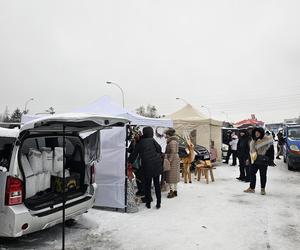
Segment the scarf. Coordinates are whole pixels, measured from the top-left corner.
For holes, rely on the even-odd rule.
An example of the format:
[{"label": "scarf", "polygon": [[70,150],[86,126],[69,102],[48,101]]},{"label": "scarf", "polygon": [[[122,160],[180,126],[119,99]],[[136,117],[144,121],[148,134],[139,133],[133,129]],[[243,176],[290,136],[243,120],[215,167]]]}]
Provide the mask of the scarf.
[{"label": "scarf", "polygon": [[263,156],[266,154],[269,149],[273,144],[273,137],[271,136],[265,136],[261,139],[255,140],[252,140],[250,143],[250,151],[251,161],[253,164],[258,155]]}]

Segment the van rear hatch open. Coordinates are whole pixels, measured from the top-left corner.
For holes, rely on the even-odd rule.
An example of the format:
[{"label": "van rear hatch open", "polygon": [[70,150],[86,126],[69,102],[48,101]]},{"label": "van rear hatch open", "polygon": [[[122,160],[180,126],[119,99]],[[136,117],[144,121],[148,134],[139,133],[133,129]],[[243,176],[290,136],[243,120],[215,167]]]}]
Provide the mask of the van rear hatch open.
[{"label": "van rear hatch open", "polygon": [[[67,201],[82,198],[87,192],[92,181],[94,169],[93,163],[99,158],[99,130],[116,126],[124,126],[127,121],[126,119],[106,116],[82,114],[65,114],[41,118],[23,126],[20,131],[19,141],[20,145],[18,157],[19,165],[24,176],[25,196],[24,204],[32,211],[46,210],[47,208],[55,210],[55,207],[62,202],[62,190],[65,189]],[[66,186],[62,187],[63,165],[63,160],[62,156],[63,146],[63,137],[65,140],[65,166]]]}]

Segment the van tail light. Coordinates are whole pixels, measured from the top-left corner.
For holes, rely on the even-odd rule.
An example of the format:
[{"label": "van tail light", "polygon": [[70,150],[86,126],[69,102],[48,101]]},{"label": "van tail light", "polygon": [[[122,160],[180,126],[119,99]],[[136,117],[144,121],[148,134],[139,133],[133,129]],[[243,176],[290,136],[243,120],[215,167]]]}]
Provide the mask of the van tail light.
[{"label": "van tail light", "polygon": [[5,203],[7,206],[18,205],[23,203],[23,184],[21,180],[17,178],[10,176],[7,177],[6,190]]},{"label": "van tail light", "polygon": [[90,179],[91,183],[91,184],[95,183],[96,168],[94,163],[93,165],[91,165],[90,169],[91,173],[90,177],[91,175],[91,181]]}]

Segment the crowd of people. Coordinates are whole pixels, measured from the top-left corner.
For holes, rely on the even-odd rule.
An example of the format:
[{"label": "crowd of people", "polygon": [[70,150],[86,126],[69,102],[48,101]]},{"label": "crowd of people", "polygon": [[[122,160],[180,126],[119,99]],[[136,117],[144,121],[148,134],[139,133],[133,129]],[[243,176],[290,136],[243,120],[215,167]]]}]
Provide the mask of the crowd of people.
[{"label": "crowd of people", "polygon": [[[145,127],[142,132],[136,133],[129,147],[128,151],[130,154],[128,160],[128,167],[133,171],[127,176],[135,176],[137,191],[134,195],[141,197],[141,201],[145,203],[146,207],[150,210],[153,199],[151,193],[152,182],[154,187],[156,199],[156,208],[161,209],[161,203],[162,191],[169,191],[166,198],[174,198],[178,196],[177,184],[180,182],[180,170],[179,145],[177,136],[174,129],[169,129],[165,132],[165,136],[167,144],[165,152],[163,152],[161,147],[154,138],[154,130],[150,127]],[[232,166],[236,166],[239,162],[239,175],[236,179],[249,183],[249,187],[243,192],[250,193],[254,193],[256,185],[256,175],[258,171],[260,175],[261,193],[263,195],[267,194],[265,190],[267,179],[267,172],[268,166],[275,166],[274,161],[274,135],[268,133],[261,127],[252,127],[245,129],[241,129],[237,132],[228,131],[228,141],[229,149],[225,162],[227,165],[232,154]],[[278,133],[277,159],[279,158],[283,144],[283,138],[282,134]],[[166,161],[168,164],[168,169],[165,169]]]},{"label": "crowd of people", "polygon": [[[256,185],[256,175],[259,170],[260,175],[261,193],[263,195],[267,194],[265,190],[267,179],[267,172],[268,166],[275,166],[274,159],[274,139],[275,135],[265,130],[261,127],[250,127],[247,129],[240,129],[237,134],[231,131],[228,131],[229,147],[226,159],[224,163],[228,164],[231,154],[233,155],[232,167],[237,164],[236,157],[239,161],[239,169],[240,175],[236,179],[246,182],[250,183],[250,187],[243,191],[249,193],[254,193]],[[283,136],[281,132],[277,134],[278,138],[277,159],[280,159],[280,155],[282,152],[283,140]]]},{"label": "crowd of people", "polygon": [[[166,182],[169,187],[169,192],[166,198],[173,198],[177,197],[177,184],[180,180],[180,160],[178,152],[179,148],[178,140],[175,134],[175,129],[168,129],[165,133],[167,144],[165,152],[163,152],[161,147],[154,138],[154,130],[150,127],[145,127],[142,134],[140,133],[136,135],[129,148],[130,155],[128,161],[131,166],[132,164],[136,177],[138,190],[136,195],[143,196],[142,201],[145,202],[147,208],[150,209],[153,199],[151,195],[151,187],[153,181],[156,198],[156,207],[158,210],[161,206],[161,188]],[[164,161],[168,161],[169,165],[169,170],[164,171]]]}]

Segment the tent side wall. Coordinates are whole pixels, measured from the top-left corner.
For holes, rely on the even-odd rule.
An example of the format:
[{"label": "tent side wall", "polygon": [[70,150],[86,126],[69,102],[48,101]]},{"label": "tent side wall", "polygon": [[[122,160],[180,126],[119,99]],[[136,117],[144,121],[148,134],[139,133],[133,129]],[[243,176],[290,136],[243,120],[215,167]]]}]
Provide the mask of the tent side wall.
[{"label": "tent side wall", "polygon": [[[212,120],[210,125],[208,120],[204,120],[198,122],[192,121],[174,121],[174,127],[179,135],[183,136],[183,135],[186,130],[189,134],[192,130],[196,129],[196,144],[203,146],[209,149],[210,145],[210,139],[214,141],[215,145],[215,147],[217,150],[218,158],[217,160],[221,161],[221,156],[222,136],[221,129],[222,127],[220,122]],[[210,138],[210,134],[211,132],[211,136]]]},{"label": "tent side wall", "polygon": [[218,161],[222,161],[222,150],[221,152],[222,144],[222,131],[221,126],[216,126],[212,125],[211,127],[212,139],[214,142],[214,146],[217,150],[217,159]]},{"label": "tent side wall", "polygon": [[197,144],[198,144],[205,147],[205,148],[209,149],[210,141],[210,128],[209,124],[202,124],[204,125],[199,125],[197,128],[197,133],[196,140]]},{"label": "tent side wall", "polygon": [[126,151],[126,127],[124,128],[114,128],[106,130],[101,131],[101,156],[100,161],[97,166],[96,173],[96,182],[98,187],[96,194],[95,206],[104,207],[124,209],[125,207],[125,163],[126,159],[125,155]]}]

